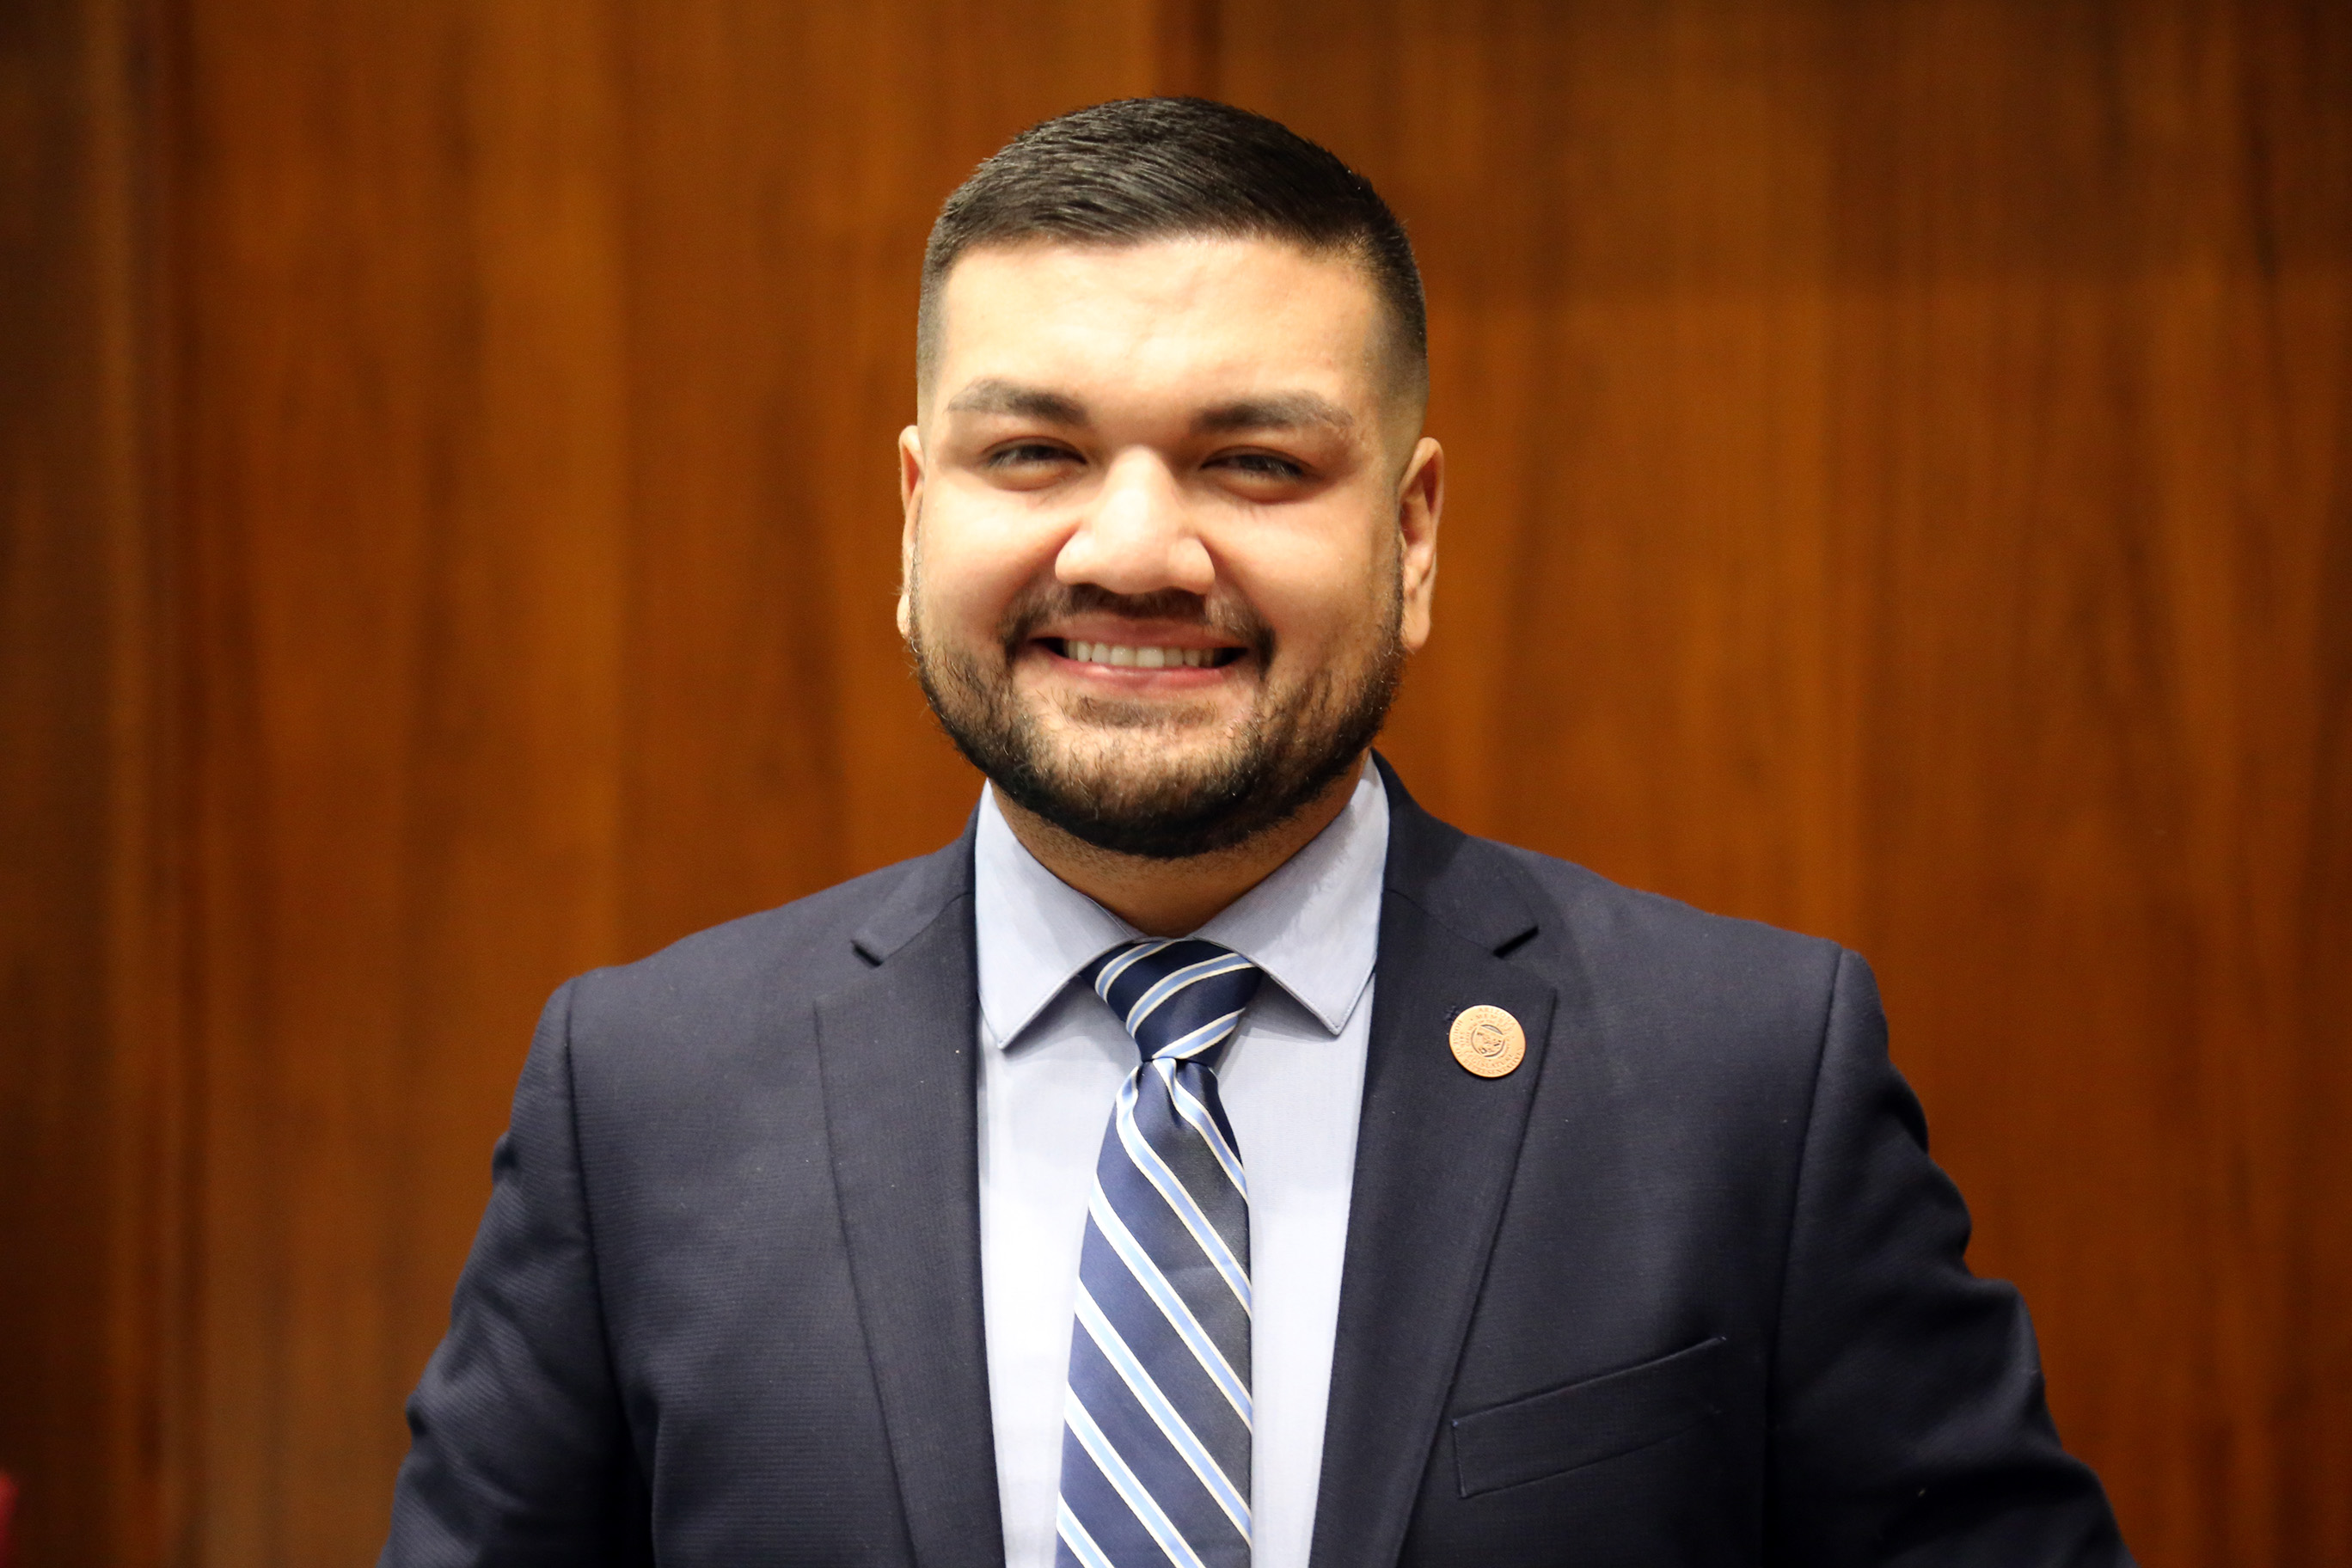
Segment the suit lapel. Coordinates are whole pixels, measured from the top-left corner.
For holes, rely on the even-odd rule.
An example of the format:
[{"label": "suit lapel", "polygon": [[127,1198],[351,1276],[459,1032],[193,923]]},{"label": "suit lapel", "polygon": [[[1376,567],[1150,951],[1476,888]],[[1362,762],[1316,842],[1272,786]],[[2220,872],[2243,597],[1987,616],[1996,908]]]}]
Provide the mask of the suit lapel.
[{"label": "suit lapel", "polygon": [[919,865],[858,933],[856,944],[874,969],[816,1005],[828,1131],[850,1265],[915,1558],[928,1568],[996,1568],[1003,1560],[983,1333],[976,1140],[976,995],[971,898],[971,835]]},{"label": "suit lapel", "polygon": [[[1499,850],[1435,822],[1412,803],[1383,763],[1392,821],[1370,1033],[1311,1568],[1361,1568],[1394,1563],[1416,1500],[1511,1181],[1549,1033],[1557,997],[1549,983],[1499,956],[1536,928],[1522,877]],[[1446,1037],[1454,1015],[1478,1003],[1505,1007],[1526,1030],[1528,1055],[1514,1073],[1491,1080],[1469,1074],[1453,1058]]]}]

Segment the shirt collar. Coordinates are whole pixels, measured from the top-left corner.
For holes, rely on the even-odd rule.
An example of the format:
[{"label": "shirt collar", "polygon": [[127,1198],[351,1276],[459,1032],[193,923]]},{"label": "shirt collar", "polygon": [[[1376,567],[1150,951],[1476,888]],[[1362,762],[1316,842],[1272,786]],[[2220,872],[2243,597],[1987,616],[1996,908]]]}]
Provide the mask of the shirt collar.
[{"label": "shirt collar", "polygon": [[[1388,801],[1377,773],[1368,766],[1339,816],[1292,858],[1194,933],[1248,957],[1336,1037],[1359,1004],[1374,968],[1389,826]],[[1111,912],[1059,879],[1023,847],[1001,814],[992,787],[984,787],[973,848],[979,1004],[992,1044],[1001,1048],[1012,1045],[1079,970],[1101,953],[1140,934]]]}]

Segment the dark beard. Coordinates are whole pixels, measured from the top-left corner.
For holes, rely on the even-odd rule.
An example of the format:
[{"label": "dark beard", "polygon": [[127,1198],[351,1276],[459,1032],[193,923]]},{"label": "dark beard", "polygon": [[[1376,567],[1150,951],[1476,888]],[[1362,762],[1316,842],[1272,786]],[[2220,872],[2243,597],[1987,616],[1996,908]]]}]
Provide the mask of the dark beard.
[{"label": "dark beard", "polygon": [[[1264,707],[1209,766],[1163,772],[1143,780],[1110,779],[1064,756],[1013,692],[1010,667],[1035,627],[1054,616],[1101,611],[1138,617],[1212,621],[1200,596],[1175,591],[1131,598],[1080,584],[1043,599],[1018,604],[1005,620],[994,670],[962,650],[930,647],[918,620],[910,638],[916,672],[937,721],[961,753],[1012,801],[1088,845],[1116,854],[1159,859],[1189,858],[1232,847],[1292,818],[1328,789],[1376,739],[1395,695],[1405,656],[1399,636],[1400,595],[1390,593],[1369,664],[1359,672],[1325,670],[1279,708]],[[1074,716],[1100,729],[1127,727],[1134,748],[1153,746],[1157,726],[1139,704],[1091,702]],[[1274,668],[1272,635],[1253,618],[1215,627],[1249,646],[1264,681]]]}]

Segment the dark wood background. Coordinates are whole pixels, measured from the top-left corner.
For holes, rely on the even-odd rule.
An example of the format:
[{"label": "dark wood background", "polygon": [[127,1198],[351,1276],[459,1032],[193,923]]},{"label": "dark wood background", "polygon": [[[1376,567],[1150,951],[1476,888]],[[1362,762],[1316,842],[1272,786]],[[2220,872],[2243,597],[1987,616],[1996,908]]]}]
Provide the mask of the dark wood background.
[{"label": "dark wood background", "polygon": [[2136,1551],[2152,1566],[2352,1563],[2352,8],[2326,0],[5,0],[0,28],[0,1461],[25,1482],[26,1563],[286,1566],[371,1561],[404,1439],[398,1406],[437,1335],[538,1001],[563,976],[936,844],[958,826],[976,783],[930,730],[894,638],[892,433],[910,414],[913,283],[929,216],[970,164],[1024,122],[1111,95],[1199,89],[1280,115],[1371,173],[1412,225],[1430,281],[1436,433],[1454,459],[1437,623],[1386,744],[1421,796],[1454,820],[1706,905],[1835,935],[1877,965],[1905,1067],[1979,1218],[1976,1266],[2021,1281],[2037,1315],[2062,1430],[2105,1475]]}]

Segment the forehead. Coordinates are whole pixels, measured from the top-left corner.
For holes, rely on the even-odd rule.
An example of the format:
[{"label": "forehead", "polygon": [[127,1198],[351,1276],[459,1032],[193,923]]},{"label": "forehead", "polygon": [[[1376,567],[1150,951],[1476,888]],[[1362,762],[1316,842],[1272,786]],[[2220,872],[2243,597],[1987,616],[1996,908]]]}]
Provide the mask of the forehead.
[{"label": "forehead", "polygon": [[1276,240],[1187,237],[1112,246],[1037,242],[977,248],[958,260],[942,288],[934,389],[948,397],[971,381],[991,377],[1068,385],[1115,384],[1133,391],[1263,391],[1275,382],[1354,404],[1374,395],[1381,329],[1381,300],[1362,268],[1348,255],[1312,252]]}]

